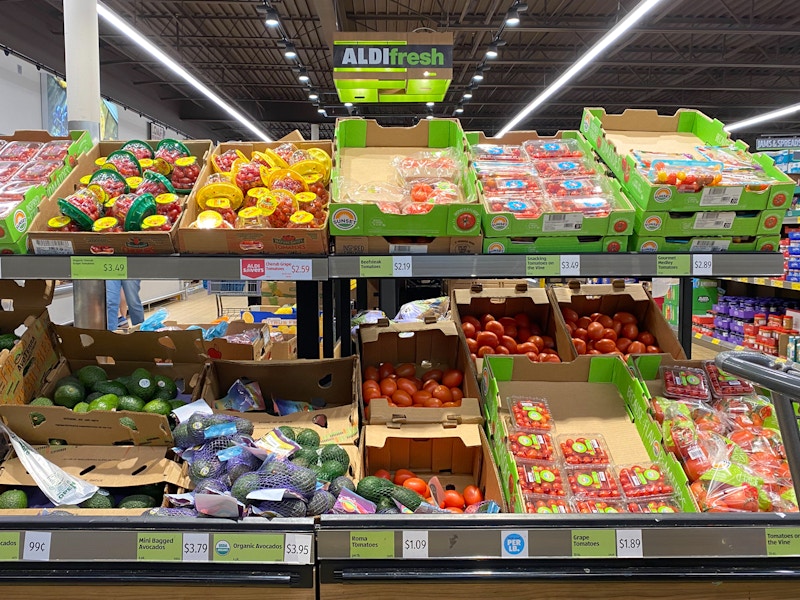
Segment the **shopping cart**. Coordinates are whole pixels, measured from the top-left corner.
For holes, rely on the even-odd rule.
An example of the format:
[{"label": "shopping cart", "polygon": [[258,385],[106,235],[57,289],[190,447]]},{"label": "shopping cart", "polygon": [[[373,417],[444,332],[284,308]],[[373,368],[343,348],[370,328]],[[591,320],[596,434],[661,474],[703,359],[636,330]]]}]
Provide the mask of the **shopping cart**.
[{"label": "shopping cart", "polygon": [[217,317],[228,316],[239,317],[243,308],[241,307],[225,309],[223,305],[223,297],[261,297],[261,281],[207,281],[207,290],[209,294],[216,294]]},{"label": "shopping cart", "polygon": [[782,436],[796,495],[800,497],[800,364],[777,359],[760,353],[725,351],[717,355],[715,362],[718,368],[728,373],[748,380],[772,392],[772,399]]}]

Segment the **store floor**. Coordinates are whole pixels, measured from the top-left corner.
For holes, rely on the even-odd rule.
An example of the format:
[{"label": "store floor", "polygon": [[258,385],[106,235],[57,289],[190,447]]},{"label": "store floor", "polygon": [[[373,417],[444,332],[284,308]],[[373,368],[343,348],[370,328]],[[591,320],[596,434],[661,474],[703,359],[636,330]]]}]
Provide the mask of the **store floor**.
[{"label": "store floor", "polygon": [[[188,294],[186,300],[174,300],[155,304],[146,312],[146,316],[150,316],[156,309],[165,308],[169,313],[169,320],[183,324],[190,323],[209,323],[217,318],[217,302],[215,294],[208,294],[205,289],[201,288]],[[246,297],[227,296],[222,298],[222,306],[225,312],[234,312],[247,306],[247,301]],[[716,355],[716,351],[697,345],[692,345],[692,359],[704,360],[713,359]]]}]

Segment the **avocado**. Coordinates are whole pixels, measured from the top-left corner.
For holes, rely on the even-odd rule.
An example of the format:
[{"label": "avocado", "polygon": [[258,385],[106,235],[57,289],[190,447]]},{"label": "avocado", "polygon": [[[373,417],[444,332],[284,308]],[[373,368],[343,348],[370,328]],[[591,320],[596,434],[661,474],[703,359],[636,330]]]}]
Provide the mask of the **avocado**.
[{"label": "avocado", "polygon": [[148,495],[140,494],[136,494],[125,497],[118,503],[118,508],[135,509],[141,508],[143,509],[156,507],[157,504],[154,498]]},{"label": "avocado", "polygon": [[8,334],[0,334],[0,350],[11,350],[14,346],[18,338],[12,333]]},{"label": "avocado", "polygon": [[53,401],[48,398],[44,397],[37,397],[29,403],[29,406],[54,406]]},{"label": "avocado", "polygon": [[115,381],[103,380],[95,382],[92,388],[91,388],[93,392],[104,394],[113,394],[117,396],[125,396],[128,392],[127,388],[122,384]]},{"label": "avocado", "polygon": [[84,400],[84,387],[78,383],[70,383],[68,382],[56,388],[53,399],[54,403],[59,406],[63,406],[72,409],[75,405]]},{"label": "avocado", "polygon": [[26,494],[24,491],[16,489],[12,489],[0,494],[0,509],[23,509],[28,507],[28,499]]},{"label": "avocado", "polygon": [[88,389],[92,389],[94,384],[100,381],[104,381],[108,379],[108,376],[105,370],[101,367],[97,365],[87,365],[80,369],[74,374],[83,385]]},{"label": "avocado", "polygon": [[152,400],[157,390],[157,385],[154,377],[145,369],[140,368],[133,371],[131,376],[131,380],[128,386],[128,391],[132,395],[136,396],[147,402]]},{"label": "avocado", "polygon": [[114,508],[114,502],[113,498],[107,490],[101,488],[91,497],[83,502],[79,505],[81,508],[100,509],[109,509]]},{"label": "avocado", "polygon": [[154,397],[159,399],[168,400],[172,400],[176,398],[178,394],[177,386],[172,378],[160,375],[155,375],[154,379],[158,389]]}]

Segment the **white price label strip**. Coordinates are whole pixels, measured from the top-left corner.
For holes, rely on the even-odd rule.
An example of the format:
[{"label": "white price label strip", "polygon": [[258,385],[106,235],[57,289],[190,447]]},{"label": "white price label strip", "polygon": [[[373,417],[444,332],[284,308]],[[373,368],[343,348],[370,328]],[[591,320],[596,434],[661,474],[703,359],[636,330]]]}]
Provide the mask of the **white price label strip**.
[{"label": "white price label strip", "polygon": [[312,560],[312,534],[305,534],[285,533],[285,551],[284,560],[286,563],[299,564],[311,564]]},{"label": "white price label strip", "polygon": [[403,530],[403,544],[402,548],[403,554],[403,558],[428,558],[429,554],[428,545],[428,530]]},{"label": "white price label strip", "polygon": [[697,254],[692,256],[692,273],[696,276],[711,276],[713,273],[713,255],[709,254]]},{"label": "white price label strip", "polygon": [[563,276],[580,276],[581,259],[580,255],[562,255],[560,259],[560,274]]},{"label": "white price label strip", "polygon": [[616,543],[617,557],[624,558],[643,558],[642,529],[628,529],[626,530],[616,530]]},{"label": "white price label strip", "polygon": [[209,561],[209,534],[205,533],[183,533],[182,561],[187,562],[205,562]]},{"label": "white price label strip", "polygon": [[396,256],[392,258],[392,271],[393,277],[412,277],[413,263],[412,257],[408,256]]},{"label": "white price label strip", "polygon": [[23,552],[23,560],[42,561],[49,561],[50,557],[51,541],[51,532],[39,532],[25,531],[25,542]]}]

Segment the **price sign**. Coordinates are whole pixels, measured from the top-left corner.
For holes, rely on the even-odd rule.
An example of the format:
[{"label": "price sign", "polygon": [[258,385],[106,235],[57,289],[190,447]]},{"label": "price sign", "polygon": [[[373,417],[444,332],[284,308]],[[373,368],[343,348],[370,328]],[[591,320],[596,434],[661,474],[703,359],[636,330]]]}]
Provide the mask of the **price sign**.
[{"label": "price sign", "polygon": [[265,259],[265,272],[264,279],[271,281],[276,280],[312,280],[312,261],[309,259]]},{"label": "price sign", "polygon": [[285,554],[284,545],[284,536],[280,534],[213,534],[213,560],[225,562],[276,563],[283,562]]},{"label": "price sign", "polygon": [[713,255],[709,254],[697,254],[692,256],[692,273],[696,276],[709,276],[713,275]]},{"label": "price sign", "polygon": [[139,532],[137,538],[137,561],[157,561],[162,562],[181,561],[182,557],[182,536],[180,533],[162,532],[149,532],[143,533]]},{"label": "price sign", "polygon": [[0,561],[14,561],[19,560],[20,551],[19,547],[20,543],[20,532],[0,532]]},{"label": "price sign", "polygon": [[395,554],[394,543],[394,531],[350,531],[350,558],[394,558]]},{"label": "price sign", "polygon": [[303,534],[287,533],[285,536],[285,547],[284,560],[287,563],[300,564],[311,564],[312,544],[313,539],[311,534]]},{"label": "price sign", "polygon": [[529,554],[528,543],[528,530],[517,530],[513,531],[503,530],[501,533],[501,556],[504,558],[527,558]]},{"label": "price sign", "polygon": [[526,255],[526,276],[531,277],[550,277],[559,276],[561,273],[559,261],[560,257],[548,255]]},{"label": "price sign", "polygon": [[359,266],[359,276],[362,278],[373,278],[392,277],[394,272],[393,257],[367,257],[361,256]]},{"label": "price sign", "polygon": [[788,527],[786,528],[765,528],[767,556],[795,556],[800,555],[800,528],[794,527]]},{"label": "price sign", "polygon": [[128,262],[127,257],[111,256],[85,257],[81,256],[74,256],[70,258],[71,272],[71,279],[128,279]]},{"label": "price sign", "polygon": [[642,532],[641,529],[629,529],[627,530],[616,530],[617,556],[621,558],[643,558]]},{"label": "price sign", "polygon": [[413,261],[411,256],[397,256],[392,258],[392,271],[393,277],[411,277],[412,275]]},{"label": "price sign", "polygon": [[691,273],[691,259],[690,255],[665,255],[659,254],[657,257],[656,274],[659,276],[689,276]]},{"label": "price sign", "polygon": [[424,530],[403,530],[403,558],[428,558],[429,554],[428,545],[428,531]]},{"label": "price sign", "polygon": [[187,562],[205,562],[209,560],[209,534],[205,533],[183,533],[182,561]]},{"label": "price sign", "polygon": [[563,276],[580,276],[581,259],[580,255],[562,255],[560,259],[560,274]]},{"label": "price sign", "polygon": [[23,560],[42,561],[47,561],[50,559],[51,537],[51,532],[35,532],[27,531],[25,534],[25,540],[23,550]]},{"label": "price sign", "polygon": [[616,557],[616,547],[615,530],[572,530],[572,557]]}]

